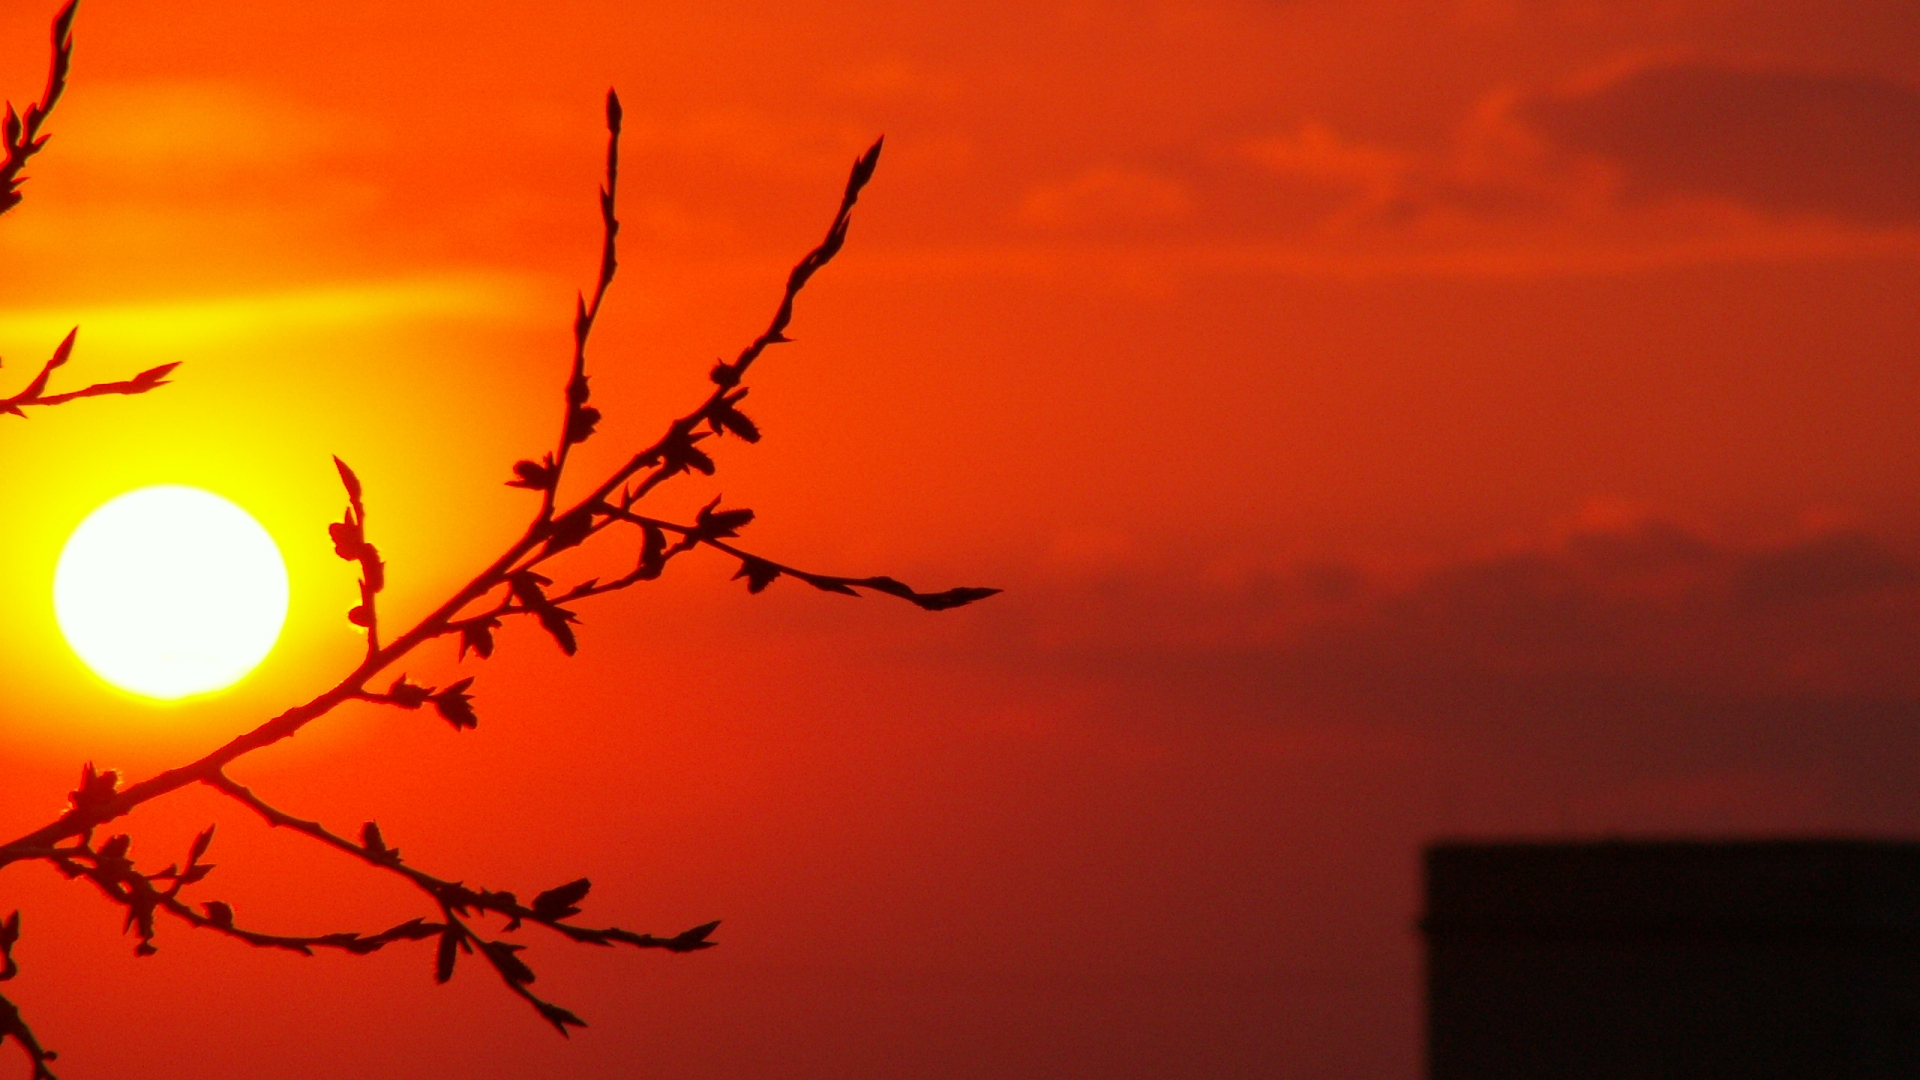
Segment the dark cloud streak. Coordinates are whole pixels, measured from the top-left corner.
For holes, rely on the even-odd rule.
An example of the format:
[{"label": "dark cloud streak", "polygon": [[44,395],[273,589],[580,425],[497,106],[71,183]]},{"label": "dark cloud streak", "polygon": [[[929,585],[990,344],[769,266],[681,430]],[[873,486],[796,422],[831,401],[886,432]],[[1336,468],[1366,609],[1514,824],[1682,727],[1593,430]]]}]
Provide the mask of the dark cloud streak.
[{"label": "dark cloud streak", "polygon": [[972,660],[1015,669],[1022,682],[1058,680],[1096,689],[1104,722],[1176,743],[1258,731],[1330,733],[1360,745],[1407,741],[1439,769],[1444,760],[1594,799],[1682,778],[1738,773],[1777,778],[1826,794],[1826,812],[1861,826],[1901,818],[1920,780],[1920,559],[1861,532],[1830,529],[1771,544],[1714,539],[1664,520],[1574,528],[1545,541],[1443,563],[1393,583],[1358,566],[1310,567],[1246,579],[1234,587],[1200,583],[1175,571],[1117,576],[1079,589],[1019,590],[982,629]]},{"label": "dark cloud streak", "polygon": [[1920,219],[1920,91],[1875,77],[1782,70],[1746,70],[1699,63],[1647,67],[1589,90],[1536,99],[1523,114],[1562,148],[1609,157],[1624,169],[1628,195],[1653,198],[1675,194],[1729,197],[1773,213],[1819,213],[1876,225]]}]

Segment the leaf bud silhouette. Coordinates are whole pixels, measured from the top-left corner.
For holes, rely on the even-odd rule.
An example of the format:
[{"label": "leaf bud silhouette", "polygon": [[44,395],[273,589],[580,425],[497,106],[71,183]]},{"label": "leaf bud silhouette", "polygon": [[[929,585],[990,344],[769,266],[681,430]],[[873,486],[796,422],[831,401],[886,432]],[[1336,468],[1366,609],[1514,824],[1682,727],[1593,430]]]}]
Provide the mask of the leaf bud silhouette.
[{"label": "leaf bud silhouette", "polygon": [[534,913],[542,919],[551,920],[563,919],[579,913],[580,909],[577,905],[586,897],[592,887],[588,878],[581,878],[548,890],[537,895],[532,906]]},{"label": "leaf bud silhouette", "polygon": [[474,682],[473,677],[466,677],[452,684],[432,697],[435,708],[457,731],[478,726],[478,718],[471,705],[471,697],[465,692]]},{"label": "leaf bud silhouette", "polygon": [[544,456],[544,464],[536,463],[530,460],[517,461],[513,467],[516,479],[505,482],[507,486],[523,488],[540,491],[549,491],[553,488],[556,478],[552,454]]}]

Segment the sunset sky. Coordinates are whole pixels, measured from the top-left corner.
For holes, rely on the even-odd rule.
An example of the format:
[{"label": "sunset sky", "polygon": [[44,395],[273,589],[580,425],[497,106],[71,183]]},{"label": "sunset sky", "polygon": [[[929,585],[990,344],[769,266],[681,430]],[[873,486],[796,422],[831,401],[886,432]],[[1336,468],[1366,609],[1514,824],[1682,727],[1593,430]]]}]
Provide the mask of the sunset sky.
[{"label": "sunset sky", "polygon": [[[485,663],[433,646],[406,669],[428,683],[473,675],[479,729],[458,734],[429,715],[348,707],[231,771],[290,811],[351,833],[370,817],[423,870],[524,895],[589,875],[588,920],[669,934],[718,917],[720,948],[688,956],[588,949],[523,929],[541,989],[593,1025],[564,1042],[476,964],[436,988],[429,944],[306,961],[163,923],[157,956],[136,960],[115,907],[38,865],[0,876],[0,911],[24,913],[13,998],[74,1078],[873,1078],[1413,1080],[1422,1073],[1418,850],[1431,837],[1913,833],[1920,821],[1920,14],[1912,0],[1195,0],[981,4],[381,0],[83,0],[72,83],[18,208],[0,219],[0,395],[12,393],[77,323],[68,387],[184,360],[170,387],[0,419],[0,830],[9,839],[57,816],[85,760],[143,776],[189,759],[333,683],[358,660],[353,573],[326,541],[343,501],[329,454],[357,469],[392,580],[383,618],[420,616],[515,538],[538,499],[502,484],[557,428],[574,296],[596,269],[603,93],[625,101],[622,266],[589,357],[602,432],[577,455],[578,477],[611,468],[704,394],[706,368],[763,329],[788,266],[822,235],[853,156],[883,133],[887,148],[844,253],[802,296],[791,337],[758,367],[748,408],[767,439],[718,447],[719,475],[663,489],[662,512],[685,513],[717,494],[759,512],[745,545],[812,570],[1007,590],[953,613],[823,595],[787,580],[751,597],[726,561],[691,554],[659,583],[584,606],[578,657],[520,626]],[[107,689],[59,641],[49,584],[63,538],[107,497],[155,482],[200,485],[247,507],[279,541],[291,571],[291,617],[278,649],[233,691],[161,707]],[[375,930],[430,910],[397,884],[193,789],[135,814],[133,856],[162,867],[214,820],[217,873],[194,889],[268,930]],[[40,91],[54,0],[0,4],[0,95],[22,104]],[[568,564],[582,578],[632,559],[626,549]]]}]

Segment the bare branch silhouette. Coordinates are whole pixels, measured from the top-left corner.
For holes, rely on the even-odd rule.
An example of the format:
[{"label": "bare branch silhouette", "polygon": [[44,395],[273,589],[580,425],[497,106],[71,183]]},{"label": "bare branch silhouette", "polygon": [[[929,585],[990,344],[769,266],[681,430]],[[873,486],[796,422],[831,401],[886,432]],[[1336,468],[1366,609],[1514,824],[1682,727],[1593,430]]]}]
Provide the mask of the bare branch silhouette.
[{"label": "bare branch silhouette", "polygon": [[[138,956],[153,953],[159,914],[254,945],[310,955],[318,948],[365,954],[402,941],[435,940],[434,977],[445,983],[463,955],[480,955],[508,989],[563,1035],[586,1021],[528,989],[536,975],[519,955],[525,945],[486,936],[478,921],[494,917],[504,935],[536,923],[573,942],[690,952],[711,947],[716,920],[667,937],[572,922],[592,886],[584,877],[548,889],[524,905],[510,892],[471,887],[406,863],[373,821],[363,824],[357,841],[276,807],[227,775],[227,768],[252,752],[285,739],[349,700],[419,711],[429,705],[458,732],[479,725],[468,676],[441,688],[387,675],[425,643],[452,636],[456,658],[492,656],[503,621],[529,615],[568,656],[579,649],[575,604],[659,578],[671,559],[703,546],[736,560],[750,592],[758,593],[782,576],[825,591],[858,597],[862,589],[898,597],[929,611],[960,607],[999,591],[971,587],[924,593],[886,576],[845,577],[811,572],[748,552],[733,542],[755,516],[749,509],[721,509],[717,497],[685,525],[636,511],[650,492],[677,476],[714,474],[718,466],[701,443],[731,435],[751,444],[761,432],[740,409],[748,370],[769,346],[786,342],[798,293],[844,246],[854,205],[873,175],[882,148],[879,141],[855,160],[826,237],[791,270],[770,324],[731,362],[720,361],[709,373],[714,387],[698,407],[670,423],[663,433],[562,510],[559,495],[572,448],[592,437],[602,413],[589,404],[588,349],[591,333],[616,272],[618,146],[623,113],[612,90],[605,101],[608,136],[605,180],[599,196],[604,238],[591,302],[583,293],[576,302],[571,367],[563,391],[563,422],[555,450],[514,464],[509,485],[539,492],[540,502],[518,540],[407,630],[383,642],[377,603],[388,569],[369,537],[365,487],[345,461],[333,459],[348,501],[342,519],[327,526],[335,554],[360,567],[359,598],[346,617],[366,633],[362,661],[331,687],[193,761],[122,788],[118,774],[86,765],[64,815],[0,847],[0,870],[15,862],[43,861],[71,879],[86,881],[124,913]],[[241,927],[230,904],[216,898],[190,903],[181,894],[206,879],[213,827],[198,835],[184,860],[150,872],[136,867],[129,833],[94,842],[96,831],[144,804],[194,784],[209,786],[263,819],[407,880],[433,904],[434,913],[378,932],[283,935]],[[622,576],[554,589],[555,558],[576,548],[596,547],[622,525],[638,537],[635,567]],[[52,1077],[46,1052],[9,1003],[0,998],[0,1037],[11,1036],[28,1052],[36,1080]],[[171,364],[123,383],[55,396],[62,401],[92,393],[140,392],[159,384]],[[72,335],[16,405],[58,403],[41,395],[48,373],[64,361]],[[18,934],[17,913],[0,936],[8,954]]]}]

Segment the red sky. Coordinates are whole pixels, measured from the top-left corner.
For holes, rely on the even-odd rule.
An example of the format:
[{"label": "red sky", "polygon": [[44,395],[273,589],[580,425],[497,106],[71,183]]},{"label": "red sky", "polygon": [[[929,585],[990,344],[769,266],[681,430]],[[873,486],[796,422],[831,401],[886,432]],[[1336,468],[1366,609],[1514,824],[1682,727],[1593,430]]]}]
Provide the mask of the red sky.
[{"label": "red sky", "polygon": [[[844,255],[804,294],[792,336],[761,368],[751,403],[767,441],[724,446],[719,477],[665,498],[753,506],[756,549],[817,570],[1005,587],[1007,595],[945,615],[779,585],[750,598],[725,565],[688,558],[665,583],[587,608],[578,658],[524,631],[473,674],[481,727],[459,735],[423,716],[344,711],[235,772],[292,810],[349,831],[369,817],[427,870],[522,893],[591,875],[590,917],[663,932],[722,917],[721,948],[683,958],[532,943],[541,987],[594,1025],[564,1044],[476,969],[435,988],[426,948],[305,962],[166,926],[157,956],[136,961],[113,910],[42,870],[9,870],[0,909],[24,911],[15,998],[80,1079],[162,1069],[175,1077],[1278,1077],[1410,1080],[1419,1074],[1418,846],[1432,836],[1910,832],[1920,824],[1920,504],[1920,59],[1920,10],[1906,0],[1353,0],[980,4],[312,3],[85,0],[73,83],[19,209],[0,222],[0,392],[80,324],[75,381],[185,359],[174,386],[0,422],[0,824],[19,834],[57,812],[82,760],[151,773],[328,686],[353,663],[352,570],[332,559],[322,526],[340,512],[332,452],[359,470],[393,579],[390,612],[422,612],[513,537],[532,500],[500,482],[552,436],[573,295],[593,271],[601,93],[616,85],[628,109],[622,270],[591,357],[605,421],[582,464],[613,463],[696,399],[708,364],[764,326],[786,267],[820,235],[851,157],[882,132],[888,148]],[[60,540],[100,500],[161,480],[206,485],[249,507],[279,538],[293,571],[293,617],[275,656],[234,692],[164,710],[108,695],[56,641],[47,589]],[[289,933],[375,927],[424,912],[390,885],[193,793],[134,818],[135,853],[163,865],[209,820],[222,822],[208,894]],[[39,90],[51,4],[0,8],[0,92],[19,103]],[[437,652],[410,670],[445,683],[456,667]]]}]

